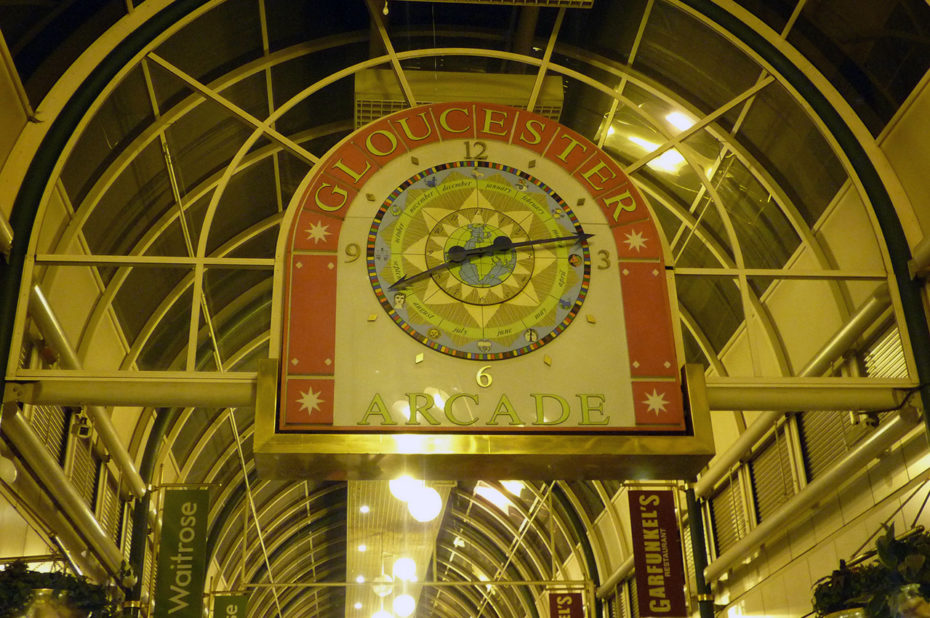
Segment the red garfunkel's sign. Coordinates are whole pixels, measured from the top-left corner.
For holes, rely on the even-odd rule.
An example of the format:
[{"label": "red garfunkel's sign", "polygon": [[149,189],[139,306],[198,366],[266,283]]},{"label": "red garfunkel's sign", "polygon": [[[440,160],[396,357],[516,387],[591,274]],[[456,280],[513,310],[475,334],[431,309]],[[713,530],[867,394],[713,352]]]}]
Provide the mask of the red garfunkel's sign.
[{"label": "red garfunkel's sign", "polygon": [[632,538],[639,614],[642,618],[670,617],[683,618],[688,616],[684,592],[685,574],[681,552],[680,536],[672,491],[631,490],[629,494]]}]

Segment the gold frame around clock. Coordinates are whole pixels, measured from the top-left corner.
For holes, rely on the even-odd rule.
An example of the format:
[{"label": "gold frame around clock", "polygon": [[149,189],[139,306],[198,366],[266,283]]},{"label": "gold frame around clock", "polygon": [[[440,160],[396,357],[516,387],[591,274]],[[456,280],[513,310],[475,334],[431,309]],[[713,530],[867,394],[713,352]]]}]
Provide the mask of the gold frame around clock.
[{"label": "gold frame around clock", "polygon": [[[525,110],[470,102],[428,105],[397,112],[356,131],[331,149],[305,180],[283,220],[276,268],[274,341],[280,341],[280,365],[262,365],[256,411],[255,456],[262,474],[290,478],[383,479],[406,471],[427,478],[692,478],[714,453],[700,367],[683,371],[677,319],[669,299],[673,280],[665,266],[666,245],[649,207],[615,161],[577,132]],[[575,231],[584,243],[585,283],[572,317],[556,327],[558,336],[539,350],[535,345],[503,359],[448,355],[437,348],[443,335],[438,322],[420,339],[407,334],[376,293],[413,273],[422,287],[441,288],[442,276],[433,277],[436,261],[448,268],[453,250],[484,256],[487,239],[467,250],[453,228],[436,257],[420,247],[411,253],[402,242],[403,265],[384,262],[371,271],[380,212],[393,207],[391,225],[400,230],[403,209],[417,207],[403,194],[407,179],[426,178],[433,169],[466,168],[480,159],[537,178],[558,195],[549,212],[576,220]],[[527,243],[526,250],[572,238],[556,226],[522,241],[501,230],[509,243]],[[417,225],[434,231],[448,209]],[[489,199],[475,179],[475,203]],[[416,190],[430,196],[427,182]]]},{"label": "gold frame around clock", "polygon": [[690,421],[688,433],[677,435],[537,435],[415,434],[410,433],[364,434],[347,432],[318,434],[279,433],[275,431],[278,406],[278,359],[260,360],[255,403],[254,455],[259,473],[263,478],[349,480],[389,480],[407,472],[425,479],[477,480],[491,478],[516,478],[530,480],[560,479],[571,480],[596,479],[693,479],[715,452],[703,368],[698,365],[685,365],[683,382]]}]

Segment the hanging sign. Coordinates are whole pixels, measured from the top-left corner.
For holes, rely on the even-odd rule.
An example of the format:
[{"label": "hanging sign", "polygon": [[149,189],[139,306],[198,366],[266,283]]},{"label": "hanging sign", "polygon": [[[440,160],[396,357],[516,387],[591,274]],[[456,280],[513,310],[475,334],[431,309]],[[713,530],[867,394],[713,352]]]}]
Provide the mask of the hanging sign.
[{"label": "hanging sign", "polygon": [[242,594],[230,595],[217,596],[214,598],[213,613],[213,618],[245,618],[247,609],[248,595]]},{"label": "hanging sign", "polygon": [[579,592],[550,592],[549,595],[550,618],[584,618],[583,594]]},{"label": "hanging sign", "polygon": [[206,556],[207,522],[209,507],[209,494],[207,488],[173,488],[165,490],[155,592],[156,604],[154,618],[203,618],[203,592],[206,574]]},{"label": "hanging sign", "polygon": [[688,615],[684,593],[685,575],[681,552],[680,536],[672,491],[631,490],[629,494],[632,536],[639,615],[643,618],[668,617],[683,618]]},{"label": "hanging sign", "polygon": [[255,455],[260,474],[280,478],[392,478],[408,467],[426,467],[435,478],[551,478],[554,470],[579,478],[643,478],[693,478],[713,453],[712,434],[697,382],[682,380],[683,356],[673,278],[662,229],[642,195],[613,158],[574,130],[526,110],[479,101],[422,105],[386,116],[346,137],[314,166],[289,205],[278,246],[272,335],[279,350],[270,393],[265,393],[263,368],[256,393]]}]

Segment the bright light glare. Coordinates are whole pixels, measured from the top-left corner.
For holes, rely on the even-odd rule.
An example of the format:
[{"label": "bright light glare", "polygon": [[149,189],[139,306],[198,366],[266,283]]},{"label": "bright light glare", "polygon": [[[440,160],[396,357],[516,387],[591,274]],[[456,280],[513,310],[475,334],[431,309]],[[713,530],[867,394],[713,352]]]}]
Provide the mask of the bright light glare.
[{"label": "bright light glare", "polygon": [[412,517],[417,521],[423,523],[431,521],[437,517],[442,509],[442,499],[438,491],[430,487],[423,487],[412,497],[408,501],[408,509]]},{"label": "bright light glare", "polygon": [[608,127],[607,134],[608,137],[612,136],[616,131],[614,127],[613,126],[609,126],[611,127]]},{"label": "bright light glare", "polygon": [[694,121],[689,115],[676,111],[668,114],[665,118],[668,122],[680,131],[683,131],[688,129],[694,125]]},{"label": "bright light glare", "polygon": [[386,596],[393,591],[393,579],[390,575],[382,574],[374,578],[372,588],[373,591],[377,596],[382,597]]},{"label": "bright light glare", "polygon": [[648,166],[658,171],[673,173],[678,172],[685,162],[684,158],[676,149],[672,149],[665,152],[659,156],[647,163]]},{"label": "bright light glare", "polygon": [[424,390],[426,394],[432,397],[435,405],[438,409],[442,410],[448,397],[446,393],[442,390],[432,387],[428,387]]},{"label": "bright light glare", "polygon": [[510,499],[505,496],[502,492],[495,488],[483,485],[480,485],[475,488],[475,493],[489,501],[505,513],[508,513],[511,506],[514,506]]},{"label": "bright light glare", "polygon": [[657,144],[648,140],[634,136],[629,136],[628,139],[632,142],[643,148],[645,151],[650,152],[658,148],[660,144]]},{"label": "bright light glare", "polygon": [[359,510],[361,514],[366,514],[370,512],[370,507],[367,505],[362,505]]},{"label": "bright light glare", "polygon": [[[648,162],[648,166],[658,171],[673,173],[677,173],[685,162],[684,158],[676,149],[670,149]],[[632,136],[627,139],[640,146],[649,153],[657,149],[660,145],[638,137]]]},{"label": "bright light glare", "polygon": [[391,613],[383,609],[376,612],[372,615],[372,618],[393,618],[392,614]]},{"label": "bright light glare", "polygon": [[357,602],[354,604],[354,608],[356,609],[360,609],[362,608],[362,604],[361,602]]},{"label": "bright light glare", "polygon": [[416,604],[414,598],[408,594],[401,594],[394,599],[392,606],[395,613],[402,618],[405,618],[411,615],[415,609]]},{"label": "bright light glare", "polygon": [[425,482],[421,480],[417,480],[408,475],[404,475],[389,482],[389,488],[392,495],[402,501],[407,502],[419,493],[425,486]]},{"label": "bright light glare", "polygon": [[466,544],[464,540],[460,537],[456,536],[453,541],[453,545],[460,548],[465,546]]},{"label": "bright light glare", "polygon": [[356,582],[360,584],[364,583],[366,581],[364,576],[362,575],[358,575],[356,578]]},{"label": "bright light glare", "polygon": [[363,544],[359,544],[361,545],[358,545],[358,550],[359,552],[363,552],[367,551],[367,545]]},{"label": "bright light glare", "polygon": [[394,576],[398,579],[404,581],[410,581],[416,577],[416,564],[414,560],[408,557],[401,557],[394,562],[393,569]]},{"label": "bright light glare", "polygon": [[521,481],[509,480],[511,481],[501,481],[502,486],[510,493],[518,498],[520,497],[524,486]]}]

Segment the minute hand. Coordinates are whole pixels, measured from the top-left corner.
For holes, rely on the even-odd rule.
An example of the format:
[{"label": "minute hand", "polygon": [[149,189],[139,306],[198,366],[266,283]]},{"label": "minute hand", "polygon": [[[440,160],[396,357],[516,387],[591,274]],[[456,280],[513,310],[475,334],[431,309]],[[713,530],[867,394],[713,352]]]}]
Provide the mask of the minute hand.
[{"label": "minute hand", "polygon": [[511,241],[509,242],[507,247],[500,250],[505,250],[541,244],[560,242],[570,240],[574,240],[578,242],[584,241],[593,236],[591,233],[578,233],[574,235],[551,238],[536,239],[518,242],[515,243]]}]

